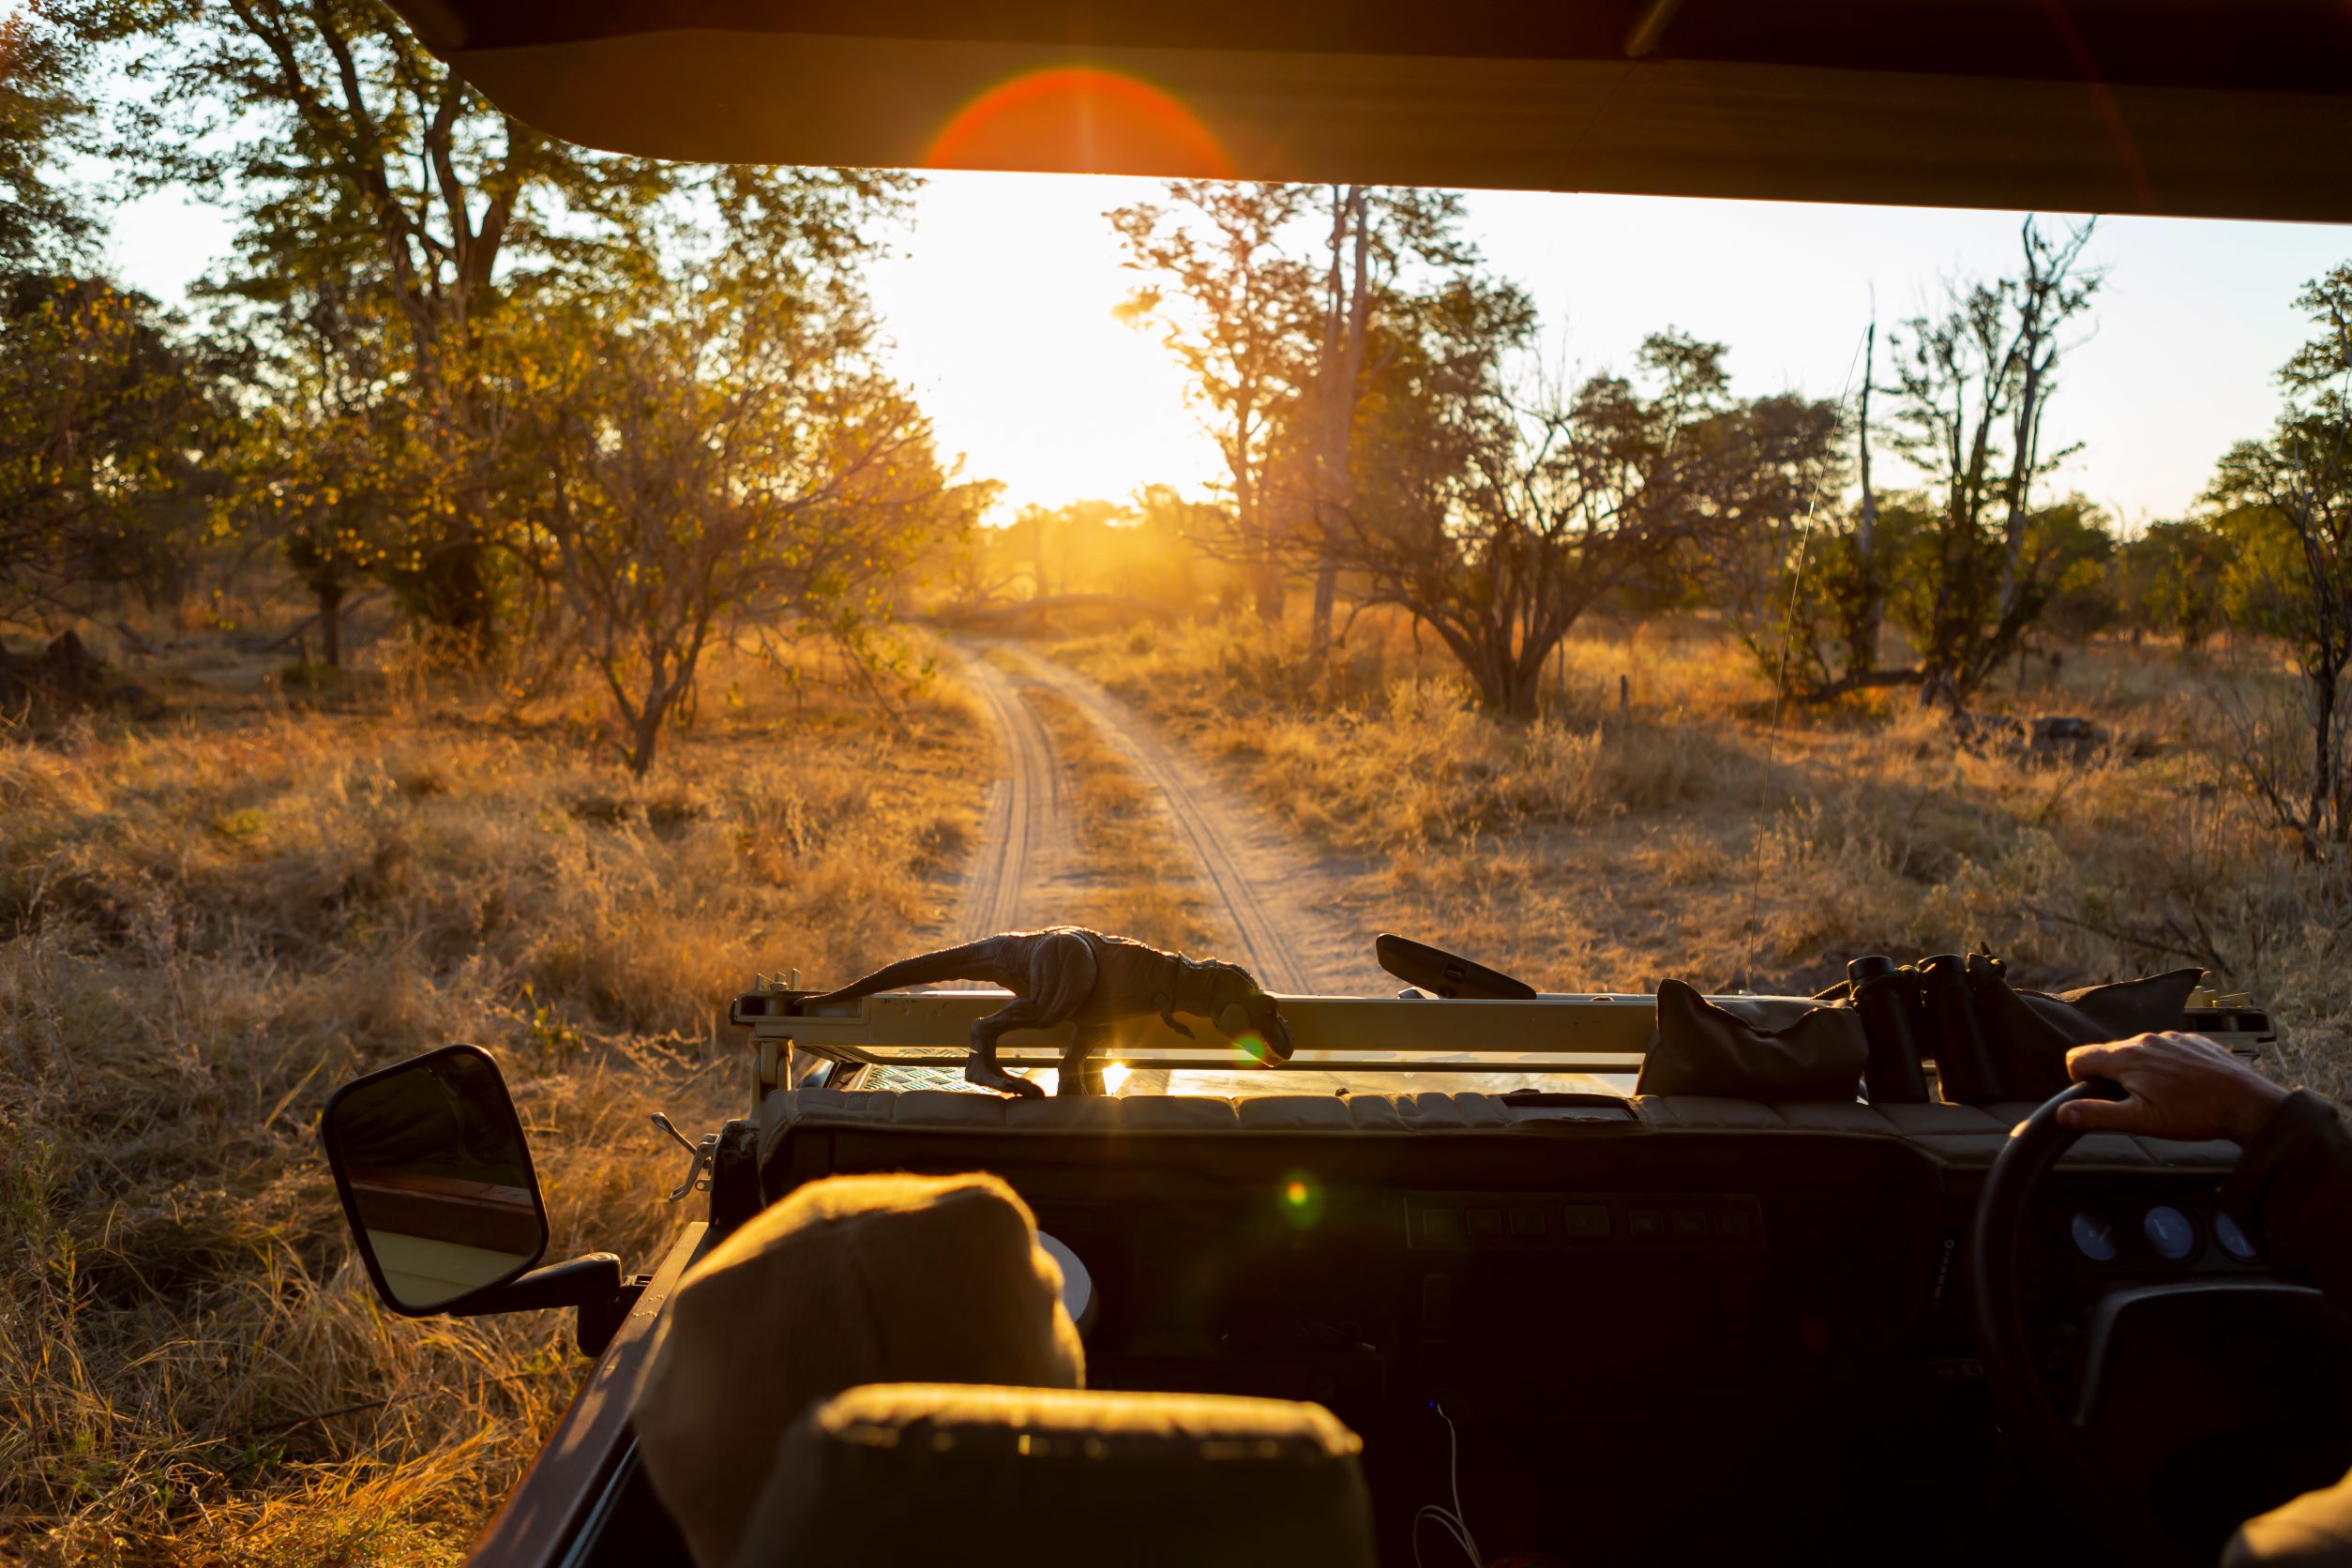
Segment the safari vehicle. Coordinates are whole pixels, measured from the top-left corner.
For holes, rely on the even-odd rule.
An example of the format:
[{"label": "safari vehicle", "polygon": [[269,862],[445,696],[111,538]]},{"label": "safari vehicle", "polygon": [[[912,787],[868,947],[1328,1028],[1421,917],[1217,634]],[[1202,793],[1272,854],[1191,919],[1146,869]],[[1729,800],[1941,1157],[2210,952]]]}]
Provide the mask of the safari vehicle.
[{"label": "safari vehicle", "polygon": [[[2206,1561],[2232,1524],[2352,1465],[2352,1335],[2215,1207],[2233,1149],[2062,1132],[2052,1101],[1952,1093],[1949,1035],[1873,1026],[1869,1093],[1813,1100],[1625,1092],[1654,1037],[1651,997],[1533,995],[1497,977],[1404,964],[1418,984],[1399,998],[1279,997],[1297,1054],[1274,1066],[1151,1033],[1123,1045],[1108,1094],[1024,1099],[950,1092],[978,993],[883,994],[827,1010],[792,987],[761,986],[732,1007],[749,1040],[746,1114],[696,1140],[676,1198],[708,1204],[641,1273],[608,1254],[544,1265],[547,1227],[520,1128],[488,1056],[456,1046],[346,1086],[322,1129],[371,1279],[396,1310],[421,1316],[572,1307],[595,1370],[472,1558],[494,1568],[679,1563],[686,1549],[639,1466],[627,1404],[655,1325],[692,1260],[802,1183],[844,1172],[992,1170],[1016,1187],[1060,1246],[1094,1387],[1230,1391],[1321,1402],[1360,1434],[1382,1560],[1412,1562],[1422,1505],[1460,1495],[1493,1553],[1572,1561]],[[1780,0],[1131,5],[687,0],[642,6],[392,0],[422,38],[506,111],[560,137],[637,154],[709,160],[1053,170],[2352,221],[2352,12],[2336,0]],[[2258,1008],[2202,993],[2181,1021],[2254,1053],[2271,1040]],[[1060,1042],[1015,1035],[1010,1065],[1051,1063]],[[746,1339],[746,1355],[823,1352]]]}]

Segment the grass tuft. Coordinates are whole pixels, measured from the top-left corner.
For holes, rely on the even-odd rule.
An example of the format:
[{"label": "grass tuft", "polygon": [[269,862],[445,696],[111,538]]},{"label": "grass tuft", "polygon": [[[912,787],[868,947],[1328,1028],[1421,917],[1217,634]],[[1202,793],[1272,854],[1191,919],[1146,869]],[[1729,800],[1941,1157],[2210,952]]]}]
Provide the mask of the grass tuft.
[{"label": "grass tuft", "polygon": [[291,712],[267,698],[189,701],[163,727],[87,726],[53,746],[0,746],[0,1560],[327,1564],[456,1561],[568,1399],[581,1371],[565,1312],[459,1321],[393,1319],[377,1305],[351,1255],[314,1125],[335,1085],[420,1048],[469,1039],[498,1052],[529,1129],[555,1230],[550,1257],[610,1247],[643,1267],[683,1214],[659,1201],[677,1177],[675,1152],[645,1121],[661,1108],[690,1128],[743,1112],[740,1049],[720,1011],[756,971],[850,976],[911,949],[941,912],[953,857],[976,822],[987,746],[960,692],[933,687],[876,719],[862,696],[748,668],[724,671],[752,695],[677,736],[670,763],[650,781],[630,783],[571,741],[559,706],[516,718],[450,695]]}]

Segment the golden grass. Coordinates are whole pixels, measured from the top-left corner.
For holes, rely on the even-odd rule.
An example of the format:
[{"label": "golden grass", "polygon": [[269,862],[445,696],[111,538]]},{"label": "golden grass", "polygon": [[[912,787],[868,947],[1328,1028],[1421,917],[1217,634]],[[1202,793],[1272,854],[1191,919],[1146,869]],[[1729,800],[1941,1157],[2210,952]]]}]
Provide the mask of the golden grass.
[{"label": "golden grass", "polygon": [[720,1033],[724,1002],[759,970],[848,977],[919,944],[977,818],[987,741],[962,694],[939,688],[904,697],[880,722],[847,690],[745,665],[715,670],[696,729],[679,733],[655,778],[636,784],[585,749],[593,692],[541,705],[518,720],[416,685],[297,713],[255,680],[173,690],[179,716],[149,731],[81,723],[51,746],[0,747],[0,1561],[419,1564],[457,1560],[567,1400],[580,1372],[568,1312],[459,1321],[389,1319],[354,1264],[313,1129],[325,1095],[348,1077],[452,1038],[497,1050],[529,1126],[555,1230],[550,1257],[609,1247],[643,1268],[683,1214],[662,1204],[679,1160],[644,1117],[659,1108],[691,1129],[744,1110],[741,1046]]},{"label": "golden grass", "polygon": [[1906,957],[1988,942],[2030,984],[2073,984],[2197,963],[2272,1006],[2288,1034],[2281,1073],[2340,1092],[2352,1085],[2352,896],[2341,873],[2307,866],[2239,790],[2209,688],[2254,689],[2270,678],[2253,649],[2227,662],[2184,660],[2174,651],[2096,645],[1996,683],[1986,705],[2089,716],[2116,739],[2090,757],[2066,764],[1968,749],[1905,694],[1817,713],[1791,704],[1773,724],[1772,692],[1744,651],[1701,621],[1598,630],[1565,646],[1536,722],[1501,722],[1477,710],[1441,650],[1367,618],[1342,650],[1320,663],[1307,656],[1300,628],[1233,621],[1069,641],[1055,652],[1155,714],[1304,832],[1368,866],[1360,888],[1395,927],[1457,948],[1546,988],[1642,989],[1669,974],[1712,988],[1809,989],[1840,976],[1847,957],[1880,950]]}]

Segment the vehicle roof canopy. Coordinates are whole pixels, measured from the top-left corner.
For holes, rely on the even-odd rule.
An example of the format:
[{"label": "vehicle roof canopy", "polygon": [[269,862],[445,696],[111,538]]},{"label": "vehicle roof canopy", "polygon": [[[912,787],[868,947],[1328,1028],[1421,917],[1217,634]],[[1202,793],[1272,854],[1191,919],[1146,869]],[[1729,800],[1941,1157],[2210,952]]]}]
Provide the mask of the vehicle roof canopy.
[{"label": "vehicle roof canopy", "polygon": [[2343,0],[1017,0],[976,7],[955,0],[391,0],[426,42],[510,114],[567,140],[620,152],[691,160],[1107,173],[2352,221],[2352,5]]}]

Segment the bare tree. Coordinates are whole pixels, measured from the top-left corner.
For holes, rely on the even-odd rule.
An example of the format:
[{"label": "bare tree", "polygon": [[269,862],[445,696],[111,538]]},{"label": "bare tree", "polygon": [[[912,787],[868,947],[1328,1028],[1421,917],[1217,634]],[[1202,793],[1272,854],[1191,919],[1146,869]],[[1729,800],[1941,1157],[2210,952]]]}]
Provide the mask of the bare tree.
[{"label": "bare tree", "polygon": [[2073,452],[2045,452],[2042,436],[2069,324],[2089,306],[2102,276],[2081,265],[2092,223],[2049,234],[2030,217],[2021,229],[2022,265],[2015,276],[1957,289],[1945,315],[1910,321],[1889,389],[1897,400],[1891,444],[1932,480],[1937,509],[1931,546],[1910,563],[1917,590],[1907,600],[1920,667],[1898,677],[1918,680],[1925,700],[1959,703],[2000,666],[2042,611],[2052,584],[2027,559],[2032,488]]}]

